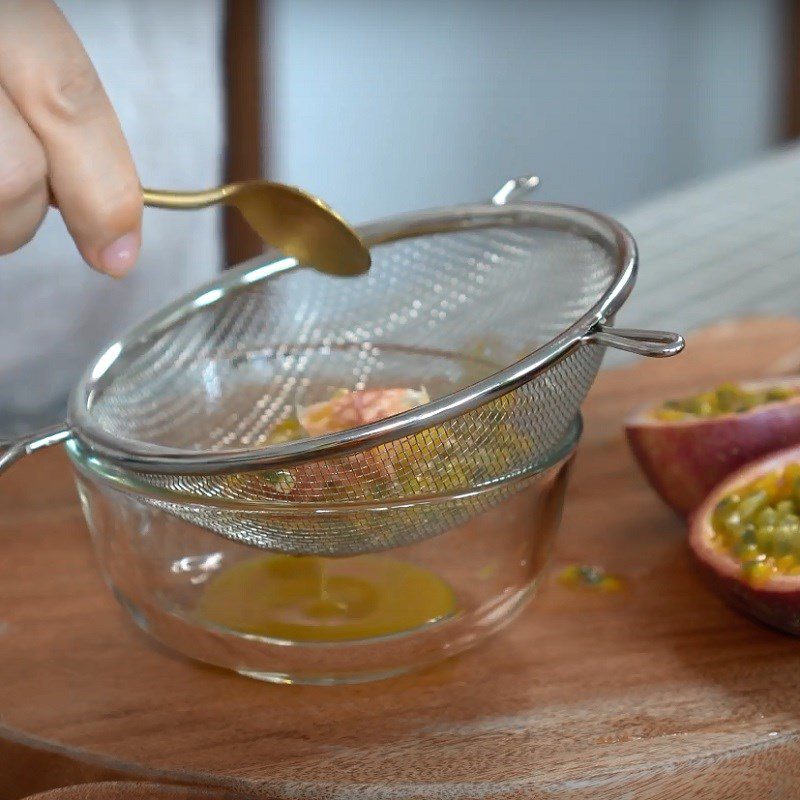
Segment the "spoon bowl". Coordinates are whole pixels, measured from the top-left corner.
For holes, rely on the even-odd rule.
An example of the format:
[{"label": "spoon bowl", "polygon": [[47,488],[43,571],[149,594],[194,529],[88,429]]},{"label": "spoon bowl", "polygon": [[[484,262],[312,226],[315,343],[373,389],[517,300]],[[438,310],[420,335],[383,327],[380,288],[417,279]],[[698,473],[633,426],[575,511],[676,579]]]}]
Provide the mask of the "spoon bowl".
[{"label": "spoon bowl", "polygon": [[142,189],[145,206],[181,210],[202,208],[218,204],[234,206],[263,241],[303,264],[330,275],[347,276],[358,275],[368,270],[371,262],[369,251],[358,236],[346,222],[322,200],[297,188],[263,180],[229,184],[208,190],[181,191]]}]

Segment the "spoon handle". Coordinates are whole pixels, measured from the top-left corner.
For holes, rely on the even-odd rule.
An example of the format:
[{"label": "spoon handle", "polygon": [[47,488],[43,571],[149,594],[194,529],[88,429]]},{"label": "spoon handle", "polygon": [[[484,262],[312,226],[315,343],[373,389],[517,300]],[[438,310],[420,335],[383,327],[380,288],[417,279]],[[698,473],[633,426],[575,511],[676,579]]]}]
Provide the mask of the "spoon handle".
[{"label": "spoon handle", "polygon": [[144,206],[173,209],[195,209],[207,207],[224,201],[231,191],[231,185],[204,190],[194,191],[181,191],[165,190],[142,188]]}]

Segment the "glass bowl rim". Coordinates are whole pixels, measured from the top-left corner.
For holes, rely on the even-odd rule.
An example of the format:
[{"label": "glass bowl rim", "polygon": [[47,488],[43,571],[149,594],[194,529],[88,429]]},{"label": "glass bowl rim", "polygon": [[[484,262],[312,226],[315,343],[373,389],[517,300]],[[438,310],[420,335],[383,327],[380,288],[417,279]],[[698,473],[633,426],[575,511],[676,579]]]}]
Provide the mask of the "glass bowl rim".
[{"label": "glass bowl rim", "polygon": [[456,492],[414,496],[383,501],[370,500],[340,501],[336,502],[283,500],[236,500],[218,497],[202,497],[194,494],[158,487],[141,480],[135,473],[108,462],[74,437],[66,442],[65,449],[75,470],[87,478],[109,486],[125,494],[161,504],[210,507],[222,510],[255,513],[278,512],[284,515],[305,515],[309,513],[325,513],[367,511],[381,512],[399,508],[430,505],[464,499],[505,489],[530,480],[562,464],[574,455],[583,431],[583,419],[580,411],[570,424],[568,431],[559,444],[544,457],[537,460],[524,470]]}]

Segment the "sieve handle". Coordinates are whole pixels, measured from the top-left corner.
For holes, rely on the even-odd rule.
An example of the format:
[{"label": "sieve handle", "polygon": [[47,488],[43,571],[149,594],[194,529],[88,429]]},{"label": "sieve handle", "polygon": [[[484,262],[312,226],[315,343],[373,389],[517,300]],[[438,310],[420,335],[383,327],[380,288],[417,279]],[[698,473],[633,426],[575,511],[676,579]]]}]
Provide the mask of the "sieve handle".
[{"label": "sieve handle", "polygon": [[683,337],[676,333],[660,331],[654,331],[638,329],[608,328],[599,325],[580,340],[584,343],[602,345],[649,357],[668,357],[676,355],[684,349],[685,343]]},{"label": "sieve handle", "polygon": [[539,177],[532,175],[528,175],[508,180],[502,187],[495,192],[491,199],[491,203],[498,206],[502,206],[512,202],[516,202],[521,200],[536,189],[540,183]]},{"label": "sieve handle", "polygon": [[60,443],[71,437],[72,433],[66,423],[62,423],[13,440],[0,441],[0,473],[24,456],[46,447]]}]

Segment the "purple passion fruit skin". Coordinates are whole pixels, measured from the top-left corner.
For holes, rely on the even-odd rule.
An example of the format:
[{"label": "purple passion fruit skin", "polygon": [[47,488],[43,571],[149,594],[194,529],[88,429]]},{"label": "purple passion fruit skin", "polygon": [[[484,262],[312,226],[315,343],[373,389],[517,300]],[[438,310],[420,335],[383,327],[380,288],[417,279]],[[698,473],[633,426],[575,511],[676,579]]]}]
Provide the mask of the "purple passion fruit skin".
[{"label": "purple passion fruit skin", "polygon": [[631,449],[650,484],[663,500],[680,515],[686,516],[696,509],[715,486],[729,475],[760,457],[800,442],[800,379],[749,382],[741,385],[726,384],[708,392],[677,400],[670,400],[632,415],[626,422],[625,431]]},{"label": "purple passion fruit skin", "polygon": [[692,518],[689,542],[691,550],[712,588],[734,608],[770,626],[793,635],[800,635],[800,447],[793,447],[751,464],[730,477],[711,493]]}]

